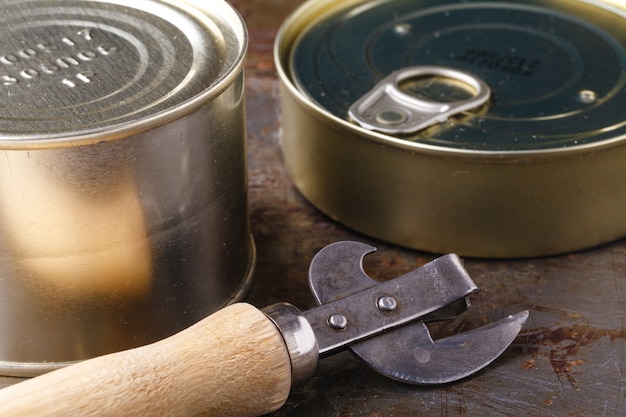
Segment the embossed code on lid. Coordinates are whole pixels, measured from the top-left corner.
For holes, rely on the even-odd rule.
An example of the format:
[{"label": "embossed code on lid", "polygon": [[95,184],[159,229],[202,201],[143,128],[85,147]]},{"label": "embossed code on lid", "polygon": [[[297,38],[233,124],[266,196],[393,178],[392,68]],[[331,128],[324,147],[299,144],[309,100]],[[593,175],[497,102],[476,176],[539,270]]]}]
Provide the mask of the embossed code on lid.
[{"label": "embossed code on lid", "polygon": [[348,108],[387,75],[402,68],[423,65],[447,66],[470,72],[485,81],[492,90],[493,98],[486,112],[442,125],[405,138],[408,147],[411,143],[432,145],[449,149],[504,152],[533,151],[569,148],[612,140],[626,135],[625,109],[626,104],[626,10],[599,0],[512,0],[493,2],[478,0],[379,0],[375,1],[347,1],[327,15],[312,22],[300,35],[292,51],[290,69],[292,78],[300,90],[334,116],[346,120]]},{"label": "embossed code on lid", "polygon": [[237,14],[220,3],[191,0],[175,2],[139,0],[128,1],[34,0],[0,0],[0,141],[5,142],[46,139],[105,132],[113,128],[148,127],[160,124],[173,112],[186,111],[183,107],[193,107],[221,92],[234,67],[241,64],[246,42],[245,30]]}]

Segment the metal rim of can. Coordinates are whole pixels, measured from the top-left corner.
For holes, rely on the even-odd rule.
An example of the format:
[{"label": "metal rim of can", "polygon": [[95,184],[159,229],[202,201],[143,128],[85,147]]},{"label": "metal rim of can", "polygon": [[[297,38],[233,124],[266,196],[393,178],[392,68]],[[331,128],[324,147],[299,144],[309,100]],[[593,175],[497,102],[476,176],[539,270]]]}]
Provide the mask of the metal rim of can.
[{"label": "metal rim of can", "polygon": [[[393,193],[384,187],[400,190],[392,197],[398,199],[398,193],[412,194],[411,188],[384,179],[369,177],[370,181],[382,183],[371,188],[354,175],[350,175],[363,195],[374,188],[382,194],[359,200],[352,205],[345,201],[349,185],[337,178],[341,174],[336,170],[334,180],[329,180],[311,160],[320,161],[324,156],[316,154],[308,158],[305,154],[320,146],[335,146],[333,157],[348,150],[337,148],[349,142],[363,148],[376,148],[382,158],[393,159],[392,153],[412,156],[414,162],[422,157],[445,162],[449,167],[464,166],[480,167],[507,166],[539,166],[542,173],[551,173],[561,169],[566,171],[555,173],[560,177],[576,171],[576,160],[597,159],[598,181],[619,181],[604,175],[619,163],[614,158],[619,157],[626,135],[621,134],[600,141],[558,148],[542,149],[501,150],[494,151],[453,148],[413,142],[364,129],[332,113],[315,101],[301,89],[292,72],[291,55],[302,35],[312,25],[342,11],[358,10],[363,0],[354,0],[338,5],[330,1],[313,0],[303,3],[284,23],[278,33],[274,48],[275,62],[281,83],[283,106],[283,148],[290,176],[301,193],[320,210],[334,219],[362,233],[399,245],[431,252],[457,252],[464,256],[510,258],[551,255],[585,248],[617,239],[626,234],[626,226],[612,223],[619,216],[611,206],[606,222],[589,220],[592,205],[586,203],[575,216],[560,219],[558,214],[569,210],[550,196],[548,215],[538,223],[551,229],[550,223],[562,223],[574,231],[580,226],[578,236],[573,236],[574,232],[568,231],[564,237],[550,236],[550,242],[537,242],[541,233],[527,242],[515,243],[516,235],[508,235],[510,242],[504,242],[506,236],[498,235],[499,242],[489,242],[484,248],[480,242],[472,243],[472,236],[466,236],[459,245],[452,243],[453,238],[439,239],[432,230],[427,231],[425,239],[417,238],[418,243],[412,242],[413,237],[398,237],[399,226],[395,224],[395,232],[386,233],[384,225],[373,225],[386,222],[373,217],[372,212],[389,217],[408,212],[398,204],[384,207],[377,201]],[[597,184],[578,173],[567,184],[570,189],[576,188],[575,181],[581,181],[589,195],[581,198],[592,199]],[[626,13],[620,6],[601,1],[585,2],[624,18]],[[316,129],[318,138],[326,145],[314,145],[311,138],[303,139],[300,135],[307,136],[303,129]],[[557,193],[564,180],[560,183],[547,181],[547,186]],[[333,139],[342,145],[328,144],[324,135],[333,135]],[[469,227],[474,235],[492,232]],[[601,204],[612,197],[608,192],[600,196]],[[408,176],[415,174],[406,164],[402,168]],[[451,227],[440,231],[450,236],[455,230]],[[505,217],[504,207],[511,207],[509,202],[496,214]],[[510,192],[496,191],[497,196],[511,196]],[[524,221],[531,223],[531,213],[526,213]],[[459,201],[460,206],[468,202],[462,196]],[[574,190],[562,200],[573,198]],[[294,126],[298,123],[306,127],[300,130]],[[441,205],[427,208],[434,210],[441,209]],[[529,184],[519,191],[528,192]],[[532,215],[540,215],[539,210],[533,210]],[[413,234],[422,232],[410,227]],[[288,120],[295,114],[298,120]],[[615,151],[617,156],[609,156]],[[343,160],[344,166],[348,157]]]}]

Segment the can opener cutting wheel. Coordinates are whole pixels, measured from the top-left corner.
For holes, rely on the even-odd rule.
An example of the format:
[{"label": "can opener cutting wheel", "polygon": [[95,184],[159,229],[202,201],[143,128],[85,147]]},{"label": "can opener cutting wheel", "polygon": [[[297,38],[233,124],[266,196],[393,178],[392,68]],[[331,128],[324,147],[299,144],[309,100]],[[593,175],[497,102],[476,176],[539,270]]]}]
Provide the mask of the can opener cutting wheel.
[{"label": "can opener cutting wheel", "polygon": [[223,309],[178,334],[153,344],[84,361],[0,390],[0,412],[1,416],[82,415],[184,416],[195,415],[220,416],[257,416],[279,409],[287,399],[291,386],[312,376],[320,355],[326,355],[347,347],[378,372],[394,379],[415,384],[436,384],[454,381],[478,371],[496,359],[514,340],[528,317],[525,311],[480,328],[434,341],[424,322],[453,318],[469,308],[468,296],[478,290],[456,255],[445,255],[418,269],[384,283],[374,281],[363,270],[362,259],[375,248],[356,242],[338,242],[325,247],[314,258],[310,267],[310,284],[319,306],[304,313],[287,303],[276,304],[261,311],[248,304],[237,303]]}]

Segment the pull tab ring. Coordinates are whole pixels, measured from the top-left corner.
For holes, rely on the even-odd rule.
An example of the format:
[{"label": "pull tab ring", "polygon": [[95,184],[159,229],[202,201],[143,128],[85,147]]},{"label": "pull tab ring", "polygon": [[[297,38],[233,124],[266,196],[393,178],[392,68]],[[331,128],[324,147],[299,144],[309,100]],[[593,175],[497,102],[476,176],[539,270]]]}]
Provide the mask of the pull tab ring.
[{"label": "pull tab ring", "polygon": [[[447,121],[449,117],[478,107],[486,103],[491,95],[491,90],[485,82],[471,73],[451,68],[436,66],[417,66],[404,68],[396,71],[386,77],[371,90],[351,106],[349,110],[349,117],[356,123],[366,129],[388,134],[403,135],[415,133],[433,125]],[[399,88],[403,82],[425,76],[446,78],[459,81],[472,88],[475,93],[471,98],[450,102],[439,102],[422,99],[406,93]]]}]

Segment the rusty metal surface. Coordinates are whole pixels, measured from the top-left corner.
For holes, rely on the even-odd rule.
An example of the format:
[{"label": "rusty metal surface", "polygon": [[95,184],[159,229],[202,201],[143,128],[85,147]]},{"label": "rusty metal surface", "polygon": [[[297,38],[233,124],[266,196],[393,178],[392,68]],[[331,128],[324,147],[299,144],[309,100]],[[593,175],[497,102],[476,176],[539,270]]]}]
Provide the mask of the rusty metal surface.
[{"label": "rusty metal surface", "polygon": [[[465,266],[482,291],[474,297],[472,310],[454,322],[432,331],[439,334],[467,330],[527,308],[531,315],[522,333],[506,353],[483,371],[464,381],[444,386],[426,388],[405,385],[385,379],[369,369],[348,353],[342,353],[322,360],[314,378],[303,385],[294,388],[285,406],[269,417],[434,416],[626,416],[626,332],[626,240],[586,251],[561,256],[513,261],[466,259]],[[303,309],[315,306],[306,281],[309,261],[319,249],[335,241],[349,239],[363,241],[379,248],[378,253],[366,257],[365,266],[370,276],[382,280],[389,279],[429,262],[435,255],[403,249],[367,238],[339,225],[318,212],[299,195],[286,175],[279,144],[278,82],[273,68],[271,52],[275,31],[286,15],[303,1],[283,0],[234,0],[234,4],[246,19],[250,31],[251,43],[247,66],[249,183],[252,226],[258,249],[258,261],[254,285],[247,300],[260,307],[285,299]],[[15,383],[16,379],[0,378],[0,387]]]}]

